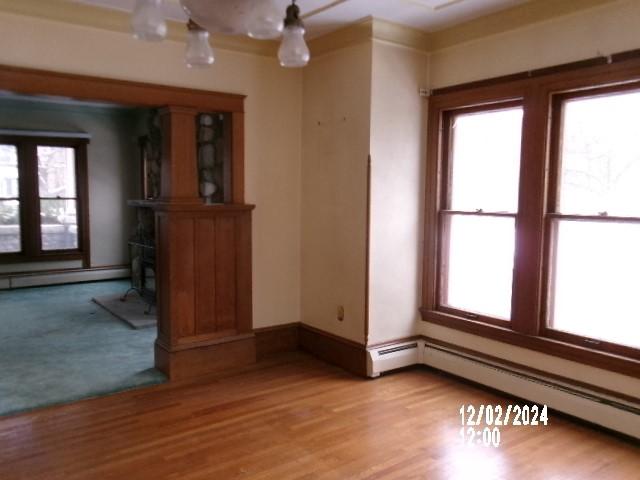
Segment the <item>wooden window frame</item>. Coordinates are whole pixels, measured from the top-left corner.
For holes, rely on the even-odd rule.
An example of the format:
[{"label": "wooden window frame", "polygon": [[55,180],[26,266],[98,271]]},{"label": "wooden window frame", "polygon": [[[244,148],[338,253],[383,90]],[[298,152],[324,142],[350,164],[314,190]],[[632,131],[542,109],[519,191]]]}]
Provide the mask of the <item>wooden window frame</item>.
[{"label": "wooden window frame", "polygon": [[[88,139],[82,138],[54,137],[21,135],[0,135],[0,143],[17,146],[18,153],[19,191],[21,238],[21,252],[0,253],[0,264],[82,260],[82,268],[90,268],[90,245],[87,156]],[[37,146],[53,146],[73,148],[75,153],[75,172],[78,232],[78,248],[65,250],[41,250],[40,199],[37,178]]]},{"label": "wooden window frame", "polygon": [[[640,84],[640,50],[602,58],[460,86],[450,87],[433,93],[429,100],[429,113],[426,182],[422,306],[420,310],[424,321],[604,369],[640,378],[640,349],[599,341],[551,329],[546,326],[546,318],[550,268],[550,223],[555,215],[555,197],[551,192],[557,185],[557,144],[559,132],[559,103],[570,97],[589,96],[632,88]],[[447,153],[446,119],[449,112],[471,108],[486,109],[512,101],[521,102],[524,108],[518,210],[516,217],[516,239],[511,322],[497,322],[485,317],[473,318],[460,311],[444,308],[439,305],[438,279],[442,242],[439,225],[439,213],[443,204],[443,183],[446,179],[444,157]]]},{"label": "wooden window frame", "polygon": [[446,283],[447,274],[444,268],[444,260],[448,255],[448,249],[450,233],[449,225],[445,221],[446,217],[451,218],[456,215],[487,217],[514,218],[514,223],[518,213],[455,210],[451,209],[452,181],[452,174],[453,164],[452,159],[453,123],[455,118],[460,115],[496,111],[524,106],[520,100],[510,100],[491,104],[448,110],[443,113],[441,134],[442,138],[441,169],[440,173],[439,204],[437,215],[438,244],[437,265],[438,273],[435,282],[435,289],[436,309],[441,312],[507,328],[512,319],[504,319],[458,309],[441,303]]}]

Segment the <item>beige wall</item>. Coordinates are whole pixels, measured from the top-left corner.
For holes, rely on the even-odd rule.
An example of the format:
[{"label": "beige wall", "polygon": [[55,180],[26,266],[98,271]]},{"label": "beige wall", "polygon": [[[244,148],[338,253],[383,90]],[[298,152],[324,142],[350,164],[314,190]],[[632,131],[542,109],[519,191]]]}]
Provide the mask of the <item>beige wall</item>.
[{"label": "beige wall", "polygon": [[432,53],[430,68],[430,87],[435,88],[575,61],[632,49],[640,48],[640,36],[637,29],[640,24],[640,2],[636,0],[621,0],[503,33],[461,44]]},{"label": "beige wall", "polygon": [[409,336],[415,333],[419,315],[422,238],[422,216],[424,167],[426,140],[426,99],[419,96],[419,89],[426,86],[428,56],[423,52],[374,40],[372,65],[371,128],[371,200],[369,294],[369,345]]},{"label": "beige wall", "polygon": [[[636,0],[624,0],[581,12],[446,49],[432,54],[430,66],[431,87],[439,87],[573,61],[594,57],[599,53],[607,54],[640,48],[640,36],[637,29],[640,24],[640,3]],[[448,342],[528,365],[533,367],[636,396],[640,396],[640,381],[635,379],[520,348],[489,340],[427,323],[421,322],[418,329],[419,333]]]},{"label": "beige wall", "polygon": [[218,50],[215,67],[205,70],[188,70],[183,63],[184,44],[170,41],[159,44],[150,44],[137,41],[127,34],[9,14],[0,14],[0,30],[3,38],[0,53],[0,64],[53,70],[243,94],[247,95],[246,104],[246,185],[247,201],[256,204],[253,232],[254,238],[254,322],[256,327],[299,321],[300,252],[300,159],[302,76],[300,71],[283,69],[271,58]]},{"label": "beige wall", "polygon": [[[366,238],[366,175],[369,150],[371,83],[371,42],[366,42],[314,58],[304,71],[302,158],[302,304],[301,320],[305,323],[355,341],[364,342]],[[337,309],[341,305],[345,310],[344,322],[337,321]]]}]

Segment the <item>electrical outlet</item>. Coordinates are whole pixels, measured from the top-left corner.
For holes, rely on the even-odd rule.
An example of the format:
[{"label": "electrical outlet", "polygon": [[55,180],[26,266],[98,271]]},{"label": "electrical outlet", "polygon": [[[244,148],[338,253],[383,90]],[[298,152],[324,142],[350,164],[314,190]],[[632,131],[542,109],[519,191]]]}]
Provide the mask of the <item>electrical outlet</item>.
[{"label": "electrical outlet", "polygon": [[337,320],[339,321],[343,321],[344,319],[344,307],[342,306],[338,306],[337,311]]}]

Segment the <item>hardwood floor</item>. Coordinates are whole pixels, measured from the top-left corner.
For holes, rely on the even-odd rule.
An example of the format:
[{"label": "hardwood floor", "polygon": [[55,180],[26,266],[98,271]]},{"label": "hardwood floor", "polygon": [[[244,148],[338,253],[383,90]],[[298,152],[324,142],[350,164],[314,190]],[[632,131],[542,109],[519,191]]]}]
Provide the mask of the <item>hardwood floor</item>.
[{"label": "hardwood floor", "polygon": [[256,365],[222,375],[156,387],[0,419],[0,476],[1,480],[148,479],[413,479],[637,479],[640,468],[640,447],[552,414],[547,427],[503,427],[500,447],[464,446],[459,437],[460,424],[459,409],[462,404],[505,404],[511,401],[437,373],[424,369],[403,371],[374,380],[360,379],[306,355],[297,353],[270,358]]}]

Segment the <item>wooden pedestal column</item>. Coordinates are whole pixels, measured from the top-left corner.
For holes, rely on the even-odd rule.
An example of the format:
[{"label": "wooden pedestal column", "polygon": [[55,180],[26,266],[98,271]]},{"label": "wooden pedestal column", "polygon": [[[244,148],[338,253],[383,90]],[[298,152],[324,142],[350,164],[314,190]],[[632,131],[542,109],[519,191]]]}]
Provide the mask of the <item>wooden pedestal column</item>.
[{"label": "wooden pedestal column", "polygon": [[155,365],[173,380],[206,374],[222,369],[255,362],[255,338],[252,330],[251,213],[253,206],[241,204],[217,205],[204,205],[198,194],[198,174],[196,150],[196,109],[170,107],[161,111],[163,146],[161,200],[155,203],[156,221],[158,302],[158,336],[155,346]]}]

